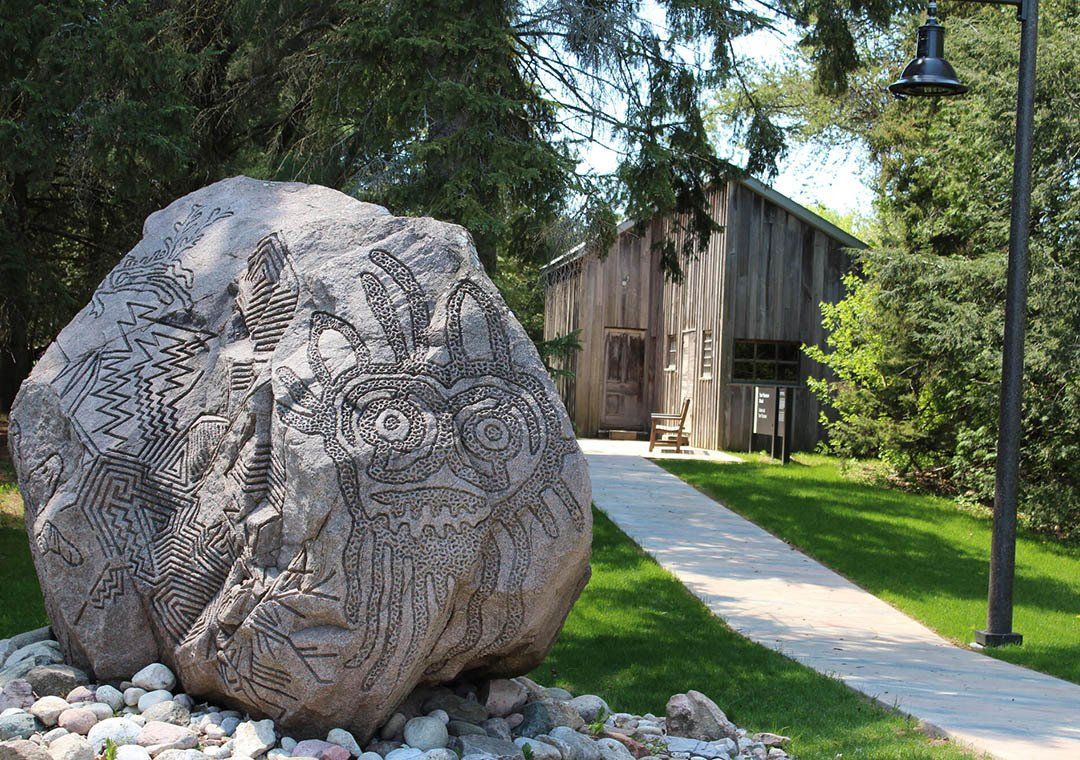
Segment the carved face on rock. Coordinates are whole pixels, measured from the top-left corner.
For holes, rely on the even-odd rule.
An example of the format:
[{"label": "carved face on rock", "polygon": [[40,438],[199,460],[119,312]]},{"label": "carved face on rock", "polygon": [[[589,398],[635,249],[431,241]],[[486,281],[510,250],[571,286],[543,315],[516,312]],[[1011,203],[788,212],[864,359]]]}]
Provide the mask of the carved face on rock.
[{"label": "carved face on rock", "polygon": [[[382,675],[401,642],[407,642],[404,662],[414,655],[438,611],[416,591],[430,587],[444,599],[465,576],[486,575],[469,604],[480,605],[494,590],[496,577],[508,568],[510,584],[521,584],[528,564],[528,534],[534,522],[553,539],[567,513],[578,531],[585,528],[587,515],[561,479],[562,459],[577,445],[560,431],[560,418],[542,384],[532,375],[516,371],[500,310],[481,286],[467,279],[454,285],[443,305],[442,329],[434,333],[427,297],[410,271],[388,253],[375,249],[369,257],[399,292],[393,294],[372,271],[361,274],[363,291],[377,328],[363,335],[350,323],[324,311],[313,314],[306,357],[313,381],[307,383],[288,367],[276,372],[291,398],[279,408],[286,426],[321,438],[337,469],[341,491],[353,518],[344,560],[347,589],[345,612],[350,623],[375,619],[377,629],[396,630],[402,619],[412,617],[412,629],[398,641],[369,642],[350,658],[353,666],[367,668],[366,686]],[[501,633],[486,645],[493,650],[513,636],[521,610],[510,610]],[[468,633],[444,660],[478,646],[481,632]],[[500,556],[495,533],[508,535],[514,548],[509,557]],[[399,605],[411,586],[414,607],[407,616]]]},{"label": "carved face on rock", "polygon": [[433,220],[400,218],[326,188],[234,178],[199,191],[148,220],[143,241],[125,257],[37,364],[12,409],[11,441],[33,552],[51,622],[68,659],[103,680],[122,680],[153,660],[173,666],[186,692],[274,719],[297,735],[319,735],[341,725],[366,738],[418,684],[479,672],[509,675],[528,671],[542,660],[589,574],[589,479],[565,412],[529,341],[481,270],[465,231]]}]

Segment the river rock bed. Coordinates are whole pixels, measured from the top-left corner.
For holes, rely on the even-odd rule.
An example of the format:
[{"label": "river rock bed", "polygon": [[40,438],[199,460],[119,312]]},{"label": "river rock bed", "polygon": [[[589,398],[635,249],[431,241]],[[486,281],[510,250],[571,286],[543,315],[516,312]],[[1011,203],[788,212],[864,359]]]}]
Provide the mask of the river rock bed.
[{"label": "river rock bed", "polygon": [[546,688],[525,677],[416,689],[367,742],[338,727],[319,738],[283,734],[271,719],[256,720],[240,712],[201,702],[182,692],[171,669],[157,662],[146,666],[122,683],[92,684],[85,672],[64,663],[59,646],[45,627],[0,641],[0,760],[201,760],[310,758],[316,760],[560,760],[773,760],[787,757],[788,738],[773,734],[752,734],[732,723],[708,697],[696,691],[671,696],[663,716],[615,712],[598,695],[575,696],[560,688]]}]

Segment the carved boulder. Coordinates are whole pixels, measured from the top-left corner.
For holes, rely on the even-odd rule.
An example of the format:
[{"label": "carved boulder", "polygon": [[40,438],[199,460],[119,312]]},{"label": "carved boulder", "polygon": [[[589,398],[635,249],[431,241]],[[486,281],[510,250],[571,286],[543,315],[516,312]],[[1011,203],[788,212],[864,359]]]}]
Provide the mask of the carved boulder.
[{"label": "carved boulder", "polygon": [[17,397],[11,417],[11,441],[32,547],[50,618],[69,662],[91,670],[99,681],[124,679],[151,661],[170,664],[185,691],[275,719],[299,735],[319,735],[340,725],[366,738],[417,685],[445,682],[462,673],[502,676],[526,672],[542,660],[588,577],[591,529],[589,479],[569,421],[531,342],[485,275],[466,230],[430,219],[400,218],[324,187],[233,178],[197,191],[147,219],[142,240],[103,281],[88,304],[50,345]]}]

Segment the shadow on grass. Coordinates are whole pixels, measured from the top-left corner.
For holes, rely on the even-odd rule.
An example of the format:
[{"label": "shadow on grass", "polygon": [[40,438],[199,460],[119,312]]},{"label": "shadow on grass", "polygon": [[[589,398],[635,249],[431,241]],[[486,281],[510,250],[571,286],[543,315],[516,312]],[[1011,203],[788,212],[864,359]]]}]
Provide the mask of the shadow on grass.
[{"label": "shadow on grass", "polygon": [[557,683],[577,693],[596,693],[608,700],[614,710],[663,714],[668,696],[694,688],[711,696],[736,722],[753,730],[766,730],[793,735],[795,753],[802,758],[835,758],[839,753],[877,758],[917,758],[968,757],[954,747],[933,747],[925,737],[913,731],[910,722],[885,711],[839,683],[741,637],[714,616],[674,578],[665,572],[602,514],[597,512],[594,533],[593,577],[573,611],[551,655],[533,674],[547,684]]},{"label": "shadow on grass", "polygon": [[[947,500],[842,478],[834,465],[793,468],[754,462],[722,467],[712,463],[667,460],[656,463],[873,593],[897,604],[945,635],[961,641],[970,635],[970,628],[981,624],[987,592],[990,519],[962,512]],[[1024,647],[994,650],[994,656],[1080,683],[1080,624],[1074,616],[1080,608],[1080,551],[1024,532],[1018,540],[1015,592],[1018,629],[1028,635]]]},{"label": "shadow on grass", "polygon": [[10,515],[0,514],[0,639],[5,637],[47,624],[47,620],[40,590],[31,558],[26,534],[21,520]]}]

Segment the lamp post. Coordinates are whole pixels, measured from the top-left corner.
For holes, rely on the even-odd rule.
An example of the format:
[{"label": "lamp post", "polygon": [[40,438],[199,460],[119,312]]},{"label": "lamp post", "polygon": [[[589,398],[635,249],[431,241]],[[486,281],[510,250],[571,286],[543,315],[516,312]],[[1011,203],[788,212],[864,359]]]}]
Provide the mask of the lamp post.
[{"label": "lamp post", "polygon": [[[965,0],[973,2],[1015,6],[1021,26],[1016,126],[1003,351],[1003,360],[988,597],[987,628],[973,632],[977,644],[987,646],[1022,643],[1022,635],[1012,630],[1018,476],[1021,427],[1022,383],[1027,291],[1033,121],[1037,38],[1038,0]],[[898,97],[958,95],[967,91],[943,56],[944,29],[936,20],[936,2],[930,2],[927,23],[919,28],[917,55],[889,90]]]}]

